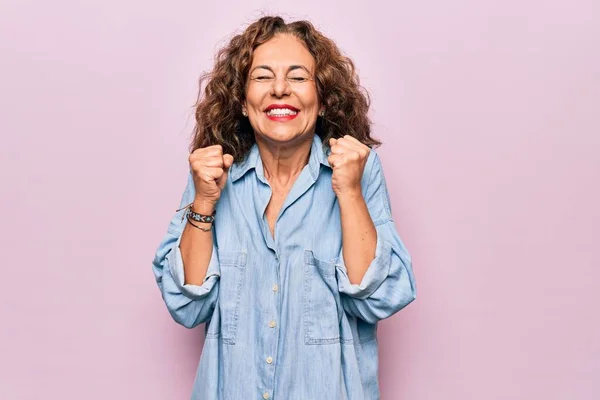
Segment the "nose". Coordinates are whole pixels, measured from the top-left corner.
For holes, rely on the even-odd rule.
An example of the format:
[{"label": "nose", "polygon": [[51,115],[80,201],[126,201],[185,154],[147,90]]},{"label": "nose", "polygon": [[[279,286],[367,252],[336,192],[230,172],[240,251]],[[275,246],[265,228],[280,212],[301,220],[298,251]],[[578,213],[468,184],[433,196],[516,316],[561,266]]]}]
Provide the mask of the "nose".
[{"label": "nose", "polygon": [[285,95],[289,95],[291,90],[290,85],[290,84],[286,78],[287,77],[275,77],[271,89],[271,93],[274,97],[278,97],[279,98],[284,96]]}]

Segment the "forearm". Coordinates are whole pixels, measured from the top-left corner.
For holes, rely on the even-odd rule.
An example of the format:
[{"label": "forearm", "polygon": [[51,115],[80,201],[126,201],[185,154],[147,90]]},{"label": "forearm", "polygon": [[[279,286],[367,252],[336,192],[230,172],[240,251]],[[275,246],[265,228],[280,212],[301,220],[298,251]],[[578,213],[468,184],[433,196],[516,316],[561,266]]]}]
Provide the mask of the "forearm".
[{"label": "forearm", "polygon": [[377,232],[369,213],[365,200],[360,191],[338,195],[338,199],[340,206],[342,233],[343,256],[349,280],[353,284],[360,284],[371,262],[375,257],[375,253],[377,241]]},{"label": "forearm", "polygon": [[[185,284],[198,285],[202,285],[204,279],[211,259],[213,246],[213,236],[212,231],[206,232],[193,226],[189,223],[187,223],[182,233],[180,244],[180,248],[183,264],[185,280]],[[197,200],[193,203],[193,210],[198,213],[205,215],[212,215],[215,208],[214,204]],[[205,228],[210,227],[210,223],[194,222],[195,225]]]}]

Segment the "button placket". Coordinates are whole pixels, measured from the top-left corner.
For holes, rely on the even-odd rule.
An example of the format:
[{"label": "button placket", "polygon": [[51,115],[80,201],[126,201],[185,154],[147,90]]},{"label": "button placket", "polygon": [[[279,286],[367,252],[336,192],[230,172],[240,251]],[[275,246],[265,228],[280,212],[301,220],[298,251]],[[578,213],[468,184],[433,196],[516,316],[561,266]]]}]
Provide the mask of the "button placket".
[{"label": "button placket", "polygon": [[[269,328],[274,329],[277,325],[275,319],[271,319],[268,323]],[[279,290],[279,285],[275,283],[271,287],[273,294],[277,294]],[[268,356],[265,360],[266,364],[271,365],[273,364],[274,360],[272,356]],[[265,391],[262,396],[265,400],[270,398],[270,395],[268,391]],[[276,253],[276,257],[277,261],[279,261],[279,257]],[[277,303],[277,300],[274,301]]]}]

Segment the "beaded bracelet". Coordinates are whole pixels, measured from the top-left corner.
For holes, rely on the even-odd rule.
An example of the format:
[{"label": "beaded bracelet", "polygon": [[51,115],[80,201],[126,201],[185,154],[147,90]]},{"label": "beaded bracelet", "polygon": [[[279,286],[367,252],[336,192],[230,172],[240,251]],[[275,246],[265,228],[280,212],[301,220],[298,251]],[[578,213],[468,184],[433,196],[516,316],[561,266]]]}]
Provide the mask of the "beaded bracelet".
[{"label": "beaded bracelet", "polygon": [[208,228],[204,228],[197,225],[192,222],[190,218],[191,218],[189,214],[187,216],[187,220],[189,224],[196,228],[201,230],[205,232],[209,232],[212,228],[213,225],[211,224]]},{"label": "beaded bracelet", "polygon": [[193,202],[175,211],[178,212],[182,210],[187,209],[189,209],[187,211],[182,214],[182,218],[181,221],[183,221],[184,217],[188,217],[188,220],[191,215],[191,218],[198,222],[210,223],[214,222],[215,217],[216,213],[216,209],[211,216],[207,215],[203,215],[198,213],[193,212]]},{"label": "beaded bracelet", "polygon": [[[214,222],[214,217],[216,213],[216,210],[214,211],[212,216],[203,215],[201,214],[195,213],[192,209],[193,202],[175,211],[178,212],[187,208],[189,210],[186,212],[182,213],[182,222],[185,217],[189,224],[196,228],[206,232],[210,231]],[[199,222],[212,223],[208,228],[204,228],[197,225],[192,222],[191,219]]]},{"label": "beaded bracelet", "polygon": [[209,223],[213,223],[215,218],[216,210],[213,213],[213,215],[204,215],[194,212],[192,207],[191,205],[187,212],[186,216],[198,222]]}]

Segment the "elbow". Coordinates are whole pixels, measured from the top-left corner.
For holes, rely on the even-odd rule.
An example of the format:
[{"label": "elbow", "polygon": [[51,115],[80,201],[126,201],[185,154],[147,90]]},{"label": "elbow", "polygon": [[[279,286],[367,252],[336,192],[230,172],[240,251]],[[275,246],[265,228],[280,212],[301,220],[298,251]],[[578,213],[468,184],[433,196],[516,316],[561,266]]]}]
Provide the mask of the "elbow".
[{"label": "elbow", "polygon": [[167,309],[173,320],[177,323],[189,329],[191,329],[206,321],[211,317],[214,306],[214,298],[215,294],[199,299],[193,299],[180,292],[175,293],[163,290],[163,299]]},{"label": "elbow", "polygon": [[190,314],[181,310],[176,310],[168,308],[169,313],[175,322],[184,327],[188,329],[194,328],[203,322],[205,322],[200,318],[191,318]]},{"label": "elbow", "polygon": [[405,287],[400,288],[392,297],[392,301],[390,302],[391,314],[392,315],[399,311],[403,309],[411,303],[416,299],[416,288],[412,281],[405,281]]},{"label": "elbow", "polygon": [[390,316],[396,313],[406,307],[416,299],[417,291],[413,273],[412,272],[412,264],[409,257],[408,259],[403,260],[402,264],[404,268],[401,268],[396,283],[389,291],[385,297],[389,299]]},{"label": "elbow", "polygon": [[190,329],[194,328],[200,324],[202,322],[198,322],[194,321],[192,322],[185,320],[176,320],[177,323],[183,326],[188,329]]},{"label": "elbow", "polygon": [[411,290],[407,291],[400,296],[399,295],[399,299],[394,305],[394,309],[393,313],[395,313],[401,310],[407,306],[411,303],[416,299],[416,290],[413,289],[415,288],[411,288]]},{"label": "elbow", "polygon": [[364,308],[360,314],[361,319],[368,323],[372,324],[388,318],[401,310],[411,303],[416,299],[416,290],[411,286],[409,290],[397,291],[399,292],[384,299],[374,300],[376,299],[365,300],[366,303]]}]

